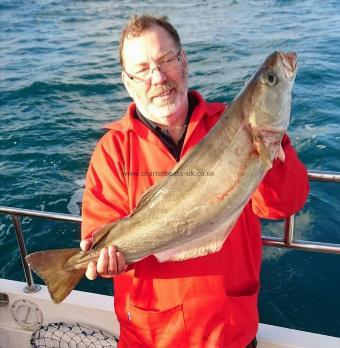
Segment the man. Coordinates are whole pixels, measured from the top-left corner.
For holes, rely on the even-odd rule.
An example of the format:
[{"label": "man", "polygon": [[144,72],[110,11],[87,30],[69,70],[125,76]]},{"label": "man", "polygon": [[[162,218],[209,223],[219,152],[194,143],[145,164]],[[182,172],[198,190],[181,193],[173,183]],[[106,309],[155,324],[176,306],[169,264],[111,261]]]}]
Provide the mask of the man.
[{"label": "man", "polygon": [[[289,216],[303,207],[308,191],[308,182],[305,169],[298,158],[286,134],[281,142],[285,153],[285,162],[275,160],[273,166],[245,208],[236,225],[219,252],[186,261],[159,263],[152,255],[127,267],[124,256],[112,247],[103,249],[97,263],[91,262],[88,266],[86,274],[89,279],[95,279],[98,274],[105,277],[114,277],[115,295],[115,309],[121,327],[119,347],[196,347],[221,347],[240,348],[256,346],[255,338],[258,325],[257,303],[261,257],[261,242],[259,216],[276,219]],[[194,91],[188,93],[188,70],[187,59],[177,32],[166,19],[149,16],[135,16],[121,34],[120,52],[123,82],[133,101],[122,119],[108,125],[109,130],[99,142],[93,154],[87,175],[83,202],[82,249],[87,250],[91,244],[91,235],[103,225],[123,217],[132,212],[142,194],[162,177],[141,175],[146,172],[169,172],[186,152],[202,139],[216,123],[226,108],[222,103],[207,103],[199,93]]]}]

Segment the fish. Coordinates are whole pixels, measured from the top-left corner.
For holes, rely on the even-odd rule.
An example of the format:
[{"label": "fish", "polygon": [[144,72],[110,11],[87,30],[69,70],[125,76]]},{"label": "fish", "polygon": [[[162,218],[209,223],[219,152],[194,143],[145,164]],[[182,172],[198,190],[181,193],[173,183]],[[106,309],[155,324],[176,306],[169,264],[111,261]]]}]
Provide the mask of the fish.
[{"label": "fish", "polygon": [[[235,224],[245,206],[275,160],[284,161],[284,153],[281,146],[281,140],[288,127],[290,116],[292,90],[297,70],[297,55],[293,52],[284,53],[276,51],[267,57],[261,66],[228,107],[215,125],[205,137],[181,159],[168,175],[158,181],[143,194],[136,207],[128,216],[104,226],[94,234],[92,248],[84,252],[77,248],[35,252],[27,256],[26,260],[31,269],[45,281],[54,304],[62,302],[75,287],[84,275],[88,264],[92,260],[97,260],[101,249],[113,245],[124,254],[127,265],[136,262],[150,255],[154,255],[159,262],[172,261],[179,261],[202,256],[219,251]],[[185,173],[209,172],[213,175],[192,176]]]}]

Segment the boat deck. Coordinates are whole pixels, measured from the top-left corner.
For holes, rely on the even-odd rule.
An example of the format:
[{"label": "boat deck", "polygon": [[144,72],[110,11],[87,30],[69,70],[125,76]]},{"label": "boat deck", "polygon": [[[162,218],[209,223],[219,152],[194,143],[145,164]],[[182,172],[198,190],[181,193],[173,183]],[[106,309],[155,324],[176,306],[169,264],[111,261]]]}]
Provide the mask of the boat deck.
[{"label": "boat deck", "polygon": [[[78,291],[74,291],[67,297],[63,303],[56,305],[51,302],[47,289],[44,285],[39,292],[33,293],[24,293],[23,290],[26,284],[22,282],[0,279],[0,293],[8,295],[8,304],[0,303],[0,348],[18,348],[31,347],[30,342],[33,333],[39,325],[35,322],[40,321],[43,326],[49,323],[63,322],[83,324],[89,327],[100,329],[115,336],[119,336],[119,326],[113,310],[113,302],[111,296],[102,295]],[[264,324],[260,324],[257,338],[258,338],[258,348],[300,348],[304,347],[309,348],[340,348],[340,338],[322,335]],[[22,326],[26,326],[25,330]]]}]

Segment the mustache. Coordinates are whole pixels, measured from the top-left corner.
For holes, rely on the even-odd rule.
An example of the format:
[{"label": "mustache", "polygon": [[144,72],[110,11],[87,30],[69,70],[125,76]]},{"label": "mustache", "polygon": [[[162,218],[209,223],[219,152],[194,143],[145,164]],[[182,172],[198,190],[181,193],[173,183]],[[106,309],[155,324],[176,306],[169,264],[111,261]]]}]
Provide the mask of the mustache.
[{"label": "mustache", "polygon": [[163,84],[158,86],[155,86],[149,91],[148,95],[148,99],[150,100],[155,97],[163,93],[165,93],[176,87],[176,83],[169,81],[168,81]]}]

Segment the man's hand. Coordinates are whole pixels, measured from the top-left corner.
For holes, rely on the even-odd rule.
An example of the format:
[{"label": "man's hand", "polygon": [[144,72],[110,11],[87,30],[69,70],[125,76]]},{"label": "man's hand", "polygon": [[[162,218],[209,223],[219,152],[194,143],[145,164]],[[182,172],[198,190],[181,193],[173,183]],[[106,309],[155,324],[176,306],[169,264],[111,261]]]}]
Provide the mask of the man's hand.
[{"label": "man's hand", "polygon": [[[85,275],[90,280],[96,279],[98,275],[105,278],[111,278],[116,275],[126,270],[127,266],[124,256],[121,252],[117,252],[115,246],[109,246],[111,247],[101,249],[99,258],[97,262],[93,261],[89,262]],[[81,240],[80,247],[83,251],[89,250],[92,244],[90,240]]]}]

